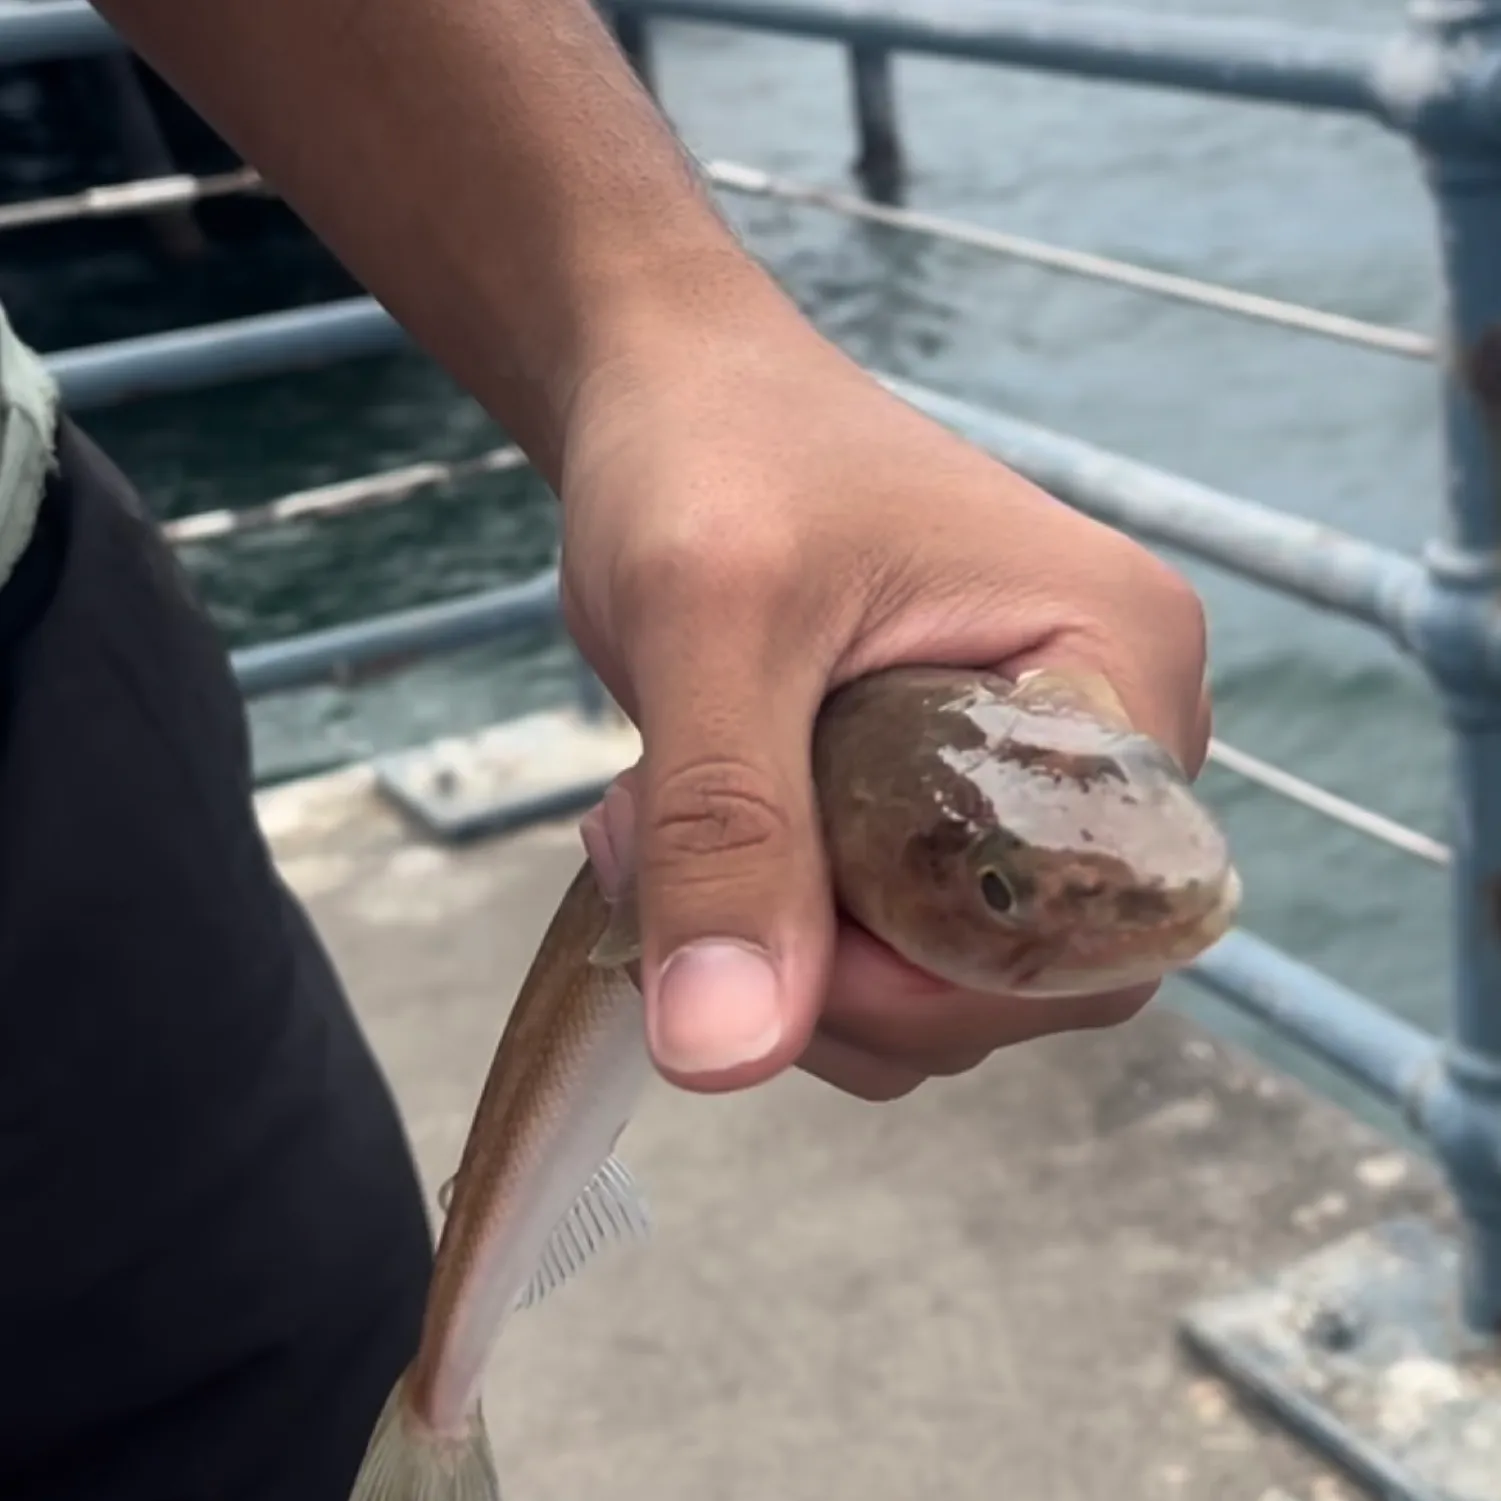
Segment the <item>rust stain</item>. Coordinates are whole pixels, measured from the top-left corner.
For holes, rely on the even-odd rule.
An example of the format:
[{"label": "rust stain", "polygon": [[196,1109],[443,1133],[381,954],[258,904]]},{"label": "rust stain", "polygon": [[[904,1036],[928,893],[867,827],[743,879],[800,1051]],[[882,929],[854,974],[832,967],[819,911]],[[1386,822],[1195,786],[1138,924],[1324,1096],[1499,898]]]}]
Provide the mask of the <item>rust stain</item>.
[{"label": "rust stain", "polygon": [[346,689],[366,685],[418,665],[427,656],[422,650],[399,650],[362,661],[342,661],[332,664],[327,675],[327,681],[335,686]]},{"label": "rust stain", "polygon": [[1501,874],[1494,874],[1485,879],[1482,892],[1484,909],[1494,935],[1501,937]]},{"label": "rust stain", "polygon": [[1476,398],[1489,424],[1493,426],[1501,425],[1501,323],[1489,325],[1470,349],[1463,363],[1464,381]]}]

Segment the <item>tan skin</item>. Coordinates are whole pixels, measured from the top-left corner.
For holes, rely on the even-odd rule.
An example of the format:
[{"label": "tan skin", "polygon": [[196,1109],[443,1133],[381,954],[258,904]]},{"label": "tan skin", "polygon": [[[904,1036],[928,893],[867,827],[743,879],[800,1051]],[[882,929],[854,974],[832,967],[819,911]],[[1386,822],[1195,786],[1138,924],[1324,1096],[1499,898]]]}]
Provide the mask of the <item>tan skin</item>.
[{"label": "tan skin", "polygon": [[[895,1099],[930,1077],[968,1071],[997,1049],[1053,1032],[1121,1023],[1145,1005],[1153,988],[1075,1000],[997,1000],[956,991],[909,967],[855,927],[834,924],[813,825],[806,759],[811,718],[828,686],[892,661],[931,661],[1020,671],[1043,664],[1098,672],[1114,686],[1134,724],[1160,740],[1196,774],[1209,734],[1202,613],[1188,586],[1148,553],[1060,504],[900,403],[790,317],[770,347],[703,378],[612,397],[613,411],[590,426],[572,477],[586,501],[569,516],[568,604],[577,637],[644,728],[645,760],[585,823],[586,847],[608,883],[633,859],[641,863],[643,915],[661,953],[702,933],[758,940],[782,961],[788,1031],[768,1057],[706,1075],[664,1070],[689,1088],[742,1087],[794,1061],[865,1099]],[[707,440],[664,432],[674,415]]]},{"label": "tan skin", "polygon": [[565,607],[580,645],[643,731],[644,762],[584,831],[595,864],[608,879],[624,858],[640,865],[649,1030],[662,1072],[687,1088],[714,1090],[751,1085],[795,1063],[864,1098],[893,1098],[933,1075],[965,1071],[996,1049],[1050,1032],[1120,1022],[1141,1008],[1147,993],[1002,1005],[940,986],[833,919],[812,806],[807,747],[815,708],[830,685],[891,661],[1087,668],[1112,682],[1132,719],[1198,772],[1209,736],[1202,607],[1184,579],[1123,537],[1074,513],[897,401],[820,337],[736,244],[585,0],[100,0],[99,8],[258,166],[363,281],[522,444],[563,499]]}]

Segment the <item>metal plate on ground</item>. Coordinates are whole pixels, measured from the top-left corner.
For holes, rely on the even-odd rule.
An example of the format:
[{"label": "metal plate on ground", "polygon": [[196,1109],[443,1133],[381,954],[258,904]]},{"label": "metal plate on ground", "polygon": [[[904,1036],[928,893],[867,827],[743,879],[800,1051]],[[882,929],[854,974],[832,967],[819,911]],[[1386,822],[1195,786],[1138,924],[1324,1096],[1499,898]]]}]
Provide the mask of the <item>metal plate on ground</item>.
[{"label": "metal plate on ground", "polygon": [[622,718],[607,713],[594,720],[569,710],[530,714],[469,737],[446,739],[414,750],[380,758],[373,764],[379,790],[435,839],[447,844],[499,834],[548,818],[582,812],[600,797],[613,778],[639,756],[639,739],[634,728]]},{"label": "metal plate on ground", "polygon": [[1181,1333],[1190,1347],[1377,1495],[1395,1501],[1501,1501],[1501,1364],[1495,1346],[1463,1328],[1458,1312],[1459,1252],[1457,1243],[1423,1220],[1405,1219],[1382,1224],[1337,1243],[1243,1292],[1208,1301],[1189,1311]]}]

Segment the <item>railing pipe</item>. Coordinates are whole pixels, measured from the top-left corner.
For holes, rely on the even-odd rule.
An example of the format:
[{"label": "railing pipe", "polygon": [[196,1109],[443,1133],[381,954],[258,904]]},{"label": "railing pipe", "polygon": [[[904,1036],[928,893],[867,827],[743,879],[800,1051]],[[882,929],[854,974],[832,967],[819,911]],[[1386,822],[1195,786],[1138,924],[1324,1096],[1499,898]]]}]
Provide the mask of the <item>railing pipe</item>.
[{"label": "railing pipe", "polygon": [[253,697],[313,685],[342,675],[393,669],[437,652],[463,649],[511,632],[550,625],[558,619],[557,573],[549,570],[525,582],[437,604],[392,613],[233,652],[232,664],[243,695]]},{"label": "railing pipe", "polygon": [[39,0],[33,4],[22,0],[7,0],[0,4],[0,67],[18,66],[66,59],[101,56],[120,51],[125,44],[114,30],[85,0]]},{"label": "railing pipe", "polygon": [[[1305,519],[1222,492],[1066,435],[891,377],[881,377],[890,390],[1080,510],[1151,541],[1166,544],[1266,586],[1344,616],[1385,629],[1399,640],[1406,639],[1416,599],[1425,587],[1423,568],[1412,559]],[[1494,639],[1501,662],[1501,633]]]},{"label": "railing pipe", "polygon": [[[112,123],[128,175],[136,180],[175,176],[175,161],[160,120],[146,93],[133,56],[116,52],[85,65],[97,70],[98,84],[111,106]],[[207,241],[190,202],[150,209],[146,218],[160,250],[171,260],[190,260],[206,252]]]},{"label": "railing pipe", "polygon": [[[884,382],[897,394],[1076,506],[1155,541],[1166,543],[1299,598],[1401,635],[1407,628],[1414,594],[1426,587],[1422,566],[1409,558],[1291,515],[1223,493],[1076,439],[888,376]],[[370,299],[354,300],[68,351],[47,357],[68,408],[76,412],[152,394],[161,394],[404,347],[405,335],[388,313]],[[1495,622],[1494,657],[1501,664],[1501,625]]]},{"label": "railing pipe", "polygon": [[1188,971],[1188,977],[1335,1068],[1391,1105],[1408,1108],[1439,1050],[1436,1038],[1251,934],[1236,929],[1200,957]]},{"label": "railing pipe", "polygon": [[384,308],[371,299],[363,297],[111,342],[47,355],[46,362],[58,384],[64,406],[76,413],[154,396],[185,391],[396,351],[407,346],[407,335]]},{"label": "railing pipe", "polygon": [[609,19],[618,45],[644,87],[651,93],[655,93],[656,83],[653,55],[653,46],[648,20],[637,12],[619,11],[612,14]]},{"label": "railing pipe", "polygon": [[1160,17],[1127,9],[1062,6],[1035,0],[863,0],[858,6],[835,0],[607,0],[613,10],[870,46],[878,48],[1264,101],[1376,114],[1384,109],[1377,84],[1381,39],[1325,30],[1218,18]]},{"label": "railing pipe", "polygon": [[871,196],[882,201],[893,202],[901,188],[905,171],[898,123],[893,58],[889,50],[858,44],[847,49],[851,97],[859,143],[855,169]]},{"label": "railing pipe", "polygon": [[[1443,696],[1453,737],[1453,857],[1451,869],[1456,979],[1444,1070],[1423,1100],[1424,1123],[1447,1169],[1466,1222],[1465,1310],[1474,1327],[1501,1334],[1501,689],[1481,665],[1483,623],[1501,616],[1501,145],[1455,128],[1441,111],[1416,118],[1412,130],[1435,205],[1445,298],[1448,358],[1444,363],[1444,400],[1446,536],[1429,554],[1430,596],[1423,656]],[[1501,0],[1418,0],[1411,12],[1416,35],[1425,41],[1432,57],[1450,65],[1439,76],[1454,79],[1478,58],[1501,80]]]},{"label": "railing pipe", "polygon": [[[897,51],[1191,91],[1250,100],[1361,113],[1385,119],[1409,111],[1432,91],[1434,72],[1405,42],[1310,28],[1218,18],[1160,17],[1129,10],[1047,5],[1038,0],[864,0],[858,7],[838,0],[603,0],[603,8],[621,16],[673,18],[831,41],[878,51]],[[0,3],[0,66],[106,53],[125,44],[84,0]],[[1470,69],[1465,59],[1463,106],[1479,127],[1501,135],[1501,79]]]}]

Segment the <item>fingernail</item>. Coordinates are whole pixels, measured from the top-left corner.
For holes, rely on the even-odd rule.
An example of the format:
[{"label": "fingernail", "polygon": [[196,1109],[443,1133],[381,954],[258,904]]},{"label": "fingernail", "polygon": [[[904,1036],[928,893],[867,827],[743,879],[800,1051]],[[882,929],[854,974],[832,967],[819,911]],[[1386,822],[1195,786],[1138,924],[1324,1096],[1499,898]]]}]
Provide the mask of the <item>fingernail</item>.
[{"label": "fingernail", "polygon": [[783,1035],[777,976],[765,951],[733,940],[706,940],[678,950],[665,964],[658,980],[657,1004],[653,1009],[651,1043],[660,1063],[678,1073],[714,1073],[760,1060],[773,1050]]}]

